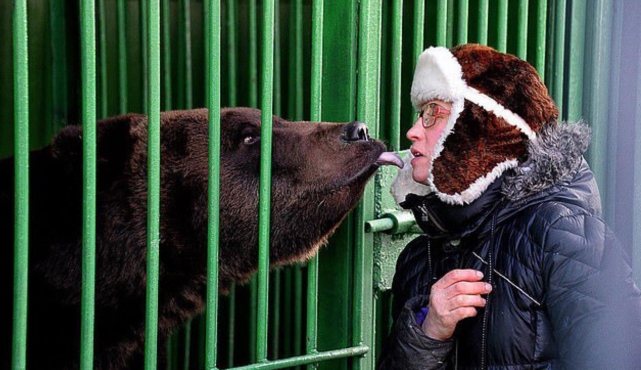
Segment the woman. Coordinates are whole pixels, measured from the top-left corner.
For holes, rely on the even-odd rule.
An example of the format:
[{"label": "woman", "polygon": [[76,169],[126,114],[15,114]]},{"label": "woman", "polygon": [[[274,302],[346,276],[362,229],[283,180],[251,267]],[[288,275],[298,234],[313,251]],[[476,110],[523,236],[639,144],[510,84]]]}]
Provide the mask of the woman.
[{"label": "woman", "polygon": [[480,45],[465,45],[451,49],[429,48],[419,57],[411,92],[413,105],[422,113],[406,136],[412,141],[411,164],[399,173],[392,190],[403,207],[412,210],[424,234],[410,243],[399,257],[393,285],[393,329],[379,363],[379,369],[641,369],[641,294],[632,281],[628,258],[602,220],[599,195],[594,176],[582,156],[589,143],[589,130],[584,124],[558,124],[558,110],[533,67],[517,58]]}]

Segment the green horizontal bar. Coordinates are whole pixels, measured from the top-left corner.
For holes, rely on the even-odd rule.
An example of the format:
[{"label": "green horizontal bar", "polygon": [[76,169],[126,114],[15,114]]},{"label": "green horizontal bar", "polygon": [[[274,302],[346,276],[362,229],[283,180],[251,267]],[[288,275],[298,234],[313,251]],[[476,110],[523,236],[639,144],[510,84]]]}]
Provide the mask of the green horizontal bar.
[{"label": "green horizontal bar", "polygon": [[380,219],[373,220],[365,222],[365,231],[368,233],[374,233],[391,230],[394,228],[395,224],[393,220],[389,218],[382,218]]},{"label": "green horizontal bar", "polygon": [[337,350],[333,350],[321,352],[316,354],[299,356],[281,360],[249,365],[227,370],[259,370],[280,369],[284,368],[329,360],[363,355],[370,351],[368,346],[356,346]]},{"label": "green horizontal bar", "polygon": [[13,75],[14,93],[14,118],[15,183],[14,266],[13,342],[12,347],[12,370],[26,370],[27,328],[28,259],[28,251],[29,191],[29,89],[28,54],[27,0],[18,0],[14,2],[13,15],[13,55],[14,71]]}]

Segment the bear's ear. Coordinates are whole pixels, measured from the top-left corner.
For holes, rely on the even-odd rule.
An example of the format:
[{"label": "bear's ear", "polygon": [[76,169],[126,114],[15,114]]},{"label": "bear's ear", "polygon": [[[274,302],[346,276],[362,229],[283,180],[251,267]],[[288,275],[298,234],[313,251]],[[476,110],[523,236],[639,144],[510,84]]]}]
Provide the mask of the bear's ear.
[{"label": "bear's ear", "polygon": [[67,126],[60,131],[53,139],[51,147],[51,154],[54,160],[68,161],[72,161],[82,156],[83,145],[82,140],[82,128],[79,126]]}]

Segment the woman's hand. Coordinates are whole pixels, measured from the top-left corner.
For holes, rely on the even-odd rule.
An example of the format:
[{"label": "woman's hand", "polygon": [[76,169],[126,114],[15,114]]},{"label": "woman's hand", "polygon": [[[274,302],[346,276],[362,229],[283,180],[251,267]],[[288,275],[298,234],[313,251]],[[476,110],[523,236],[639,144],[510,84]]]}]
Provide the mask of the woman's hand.
[{"label": "woman's hand", "polygon": [[484,307],[487,301],[480,295],[489,293],[492,289],[490,284],[478,281],[483,278],[483,273],[479,271],[470,269],[459,269],[450,271],[434,284],[431,289],[428,314],[422,325],[422,331],[430,338],[442,341],[449,339],[453,334],[458,322],[465,318],[474,316],[478,313],[476,307]]}]

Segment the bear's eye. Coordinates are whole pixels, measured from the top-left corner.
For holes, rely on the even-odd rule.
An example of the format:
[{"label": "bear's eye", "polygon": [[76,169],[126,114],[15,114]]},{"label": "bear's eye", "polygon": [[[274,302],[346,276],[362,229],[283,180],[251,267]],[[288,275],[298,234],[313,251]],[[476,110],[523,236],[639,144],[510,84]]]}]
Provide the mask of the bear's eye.
[{"label": "bear's eye", "polygon": [[251,145],[256,143],[260,141],[260,136],[248,135],[244,137],[243,142],[246,145]]}]

